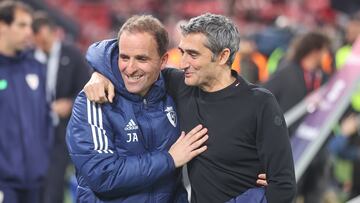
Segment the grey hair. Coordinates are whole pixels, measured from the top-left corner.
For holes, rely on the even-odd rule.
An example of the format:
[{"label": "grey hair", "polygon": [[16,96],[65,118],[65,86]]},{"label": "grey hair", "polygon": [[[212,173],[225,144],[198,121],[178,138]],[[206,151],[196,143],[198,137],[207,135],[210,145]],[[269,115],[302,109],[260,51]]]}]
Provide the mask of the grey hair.
[{"label": "grey hair", "polygon": [[202,33],[207,37],[207,41],[204,45],[212,51],[213,55],[212,60],[214,60],[217,55],[226,48],[230,49],[230,55],[228,61],[225,63],[230,66],[234,62],[235,55],[239,48],[240,36],[237,28],[233,22],[225,16],[207,13],[193,18],[186,24],[180,26],[182,34],[185,36],[189,34],[196,33]]}]

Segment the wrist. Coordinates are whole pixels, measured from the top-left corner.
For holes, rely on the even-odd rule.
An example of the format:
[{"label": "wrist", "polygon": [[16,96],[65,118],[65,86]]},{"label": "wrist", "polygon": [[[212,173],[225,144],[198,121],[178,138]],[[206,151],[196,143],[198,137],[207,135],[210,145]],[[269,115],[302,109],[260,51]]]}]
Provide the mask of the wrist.
[{"label": "wrist", "polygon": [[174,158],[173,157],[173,156],[169,150],[167,153],[166,151],[166,154],[168,158],[168,162],[170,166],[174,169],[178,168],[178,166],[177,166]]}]

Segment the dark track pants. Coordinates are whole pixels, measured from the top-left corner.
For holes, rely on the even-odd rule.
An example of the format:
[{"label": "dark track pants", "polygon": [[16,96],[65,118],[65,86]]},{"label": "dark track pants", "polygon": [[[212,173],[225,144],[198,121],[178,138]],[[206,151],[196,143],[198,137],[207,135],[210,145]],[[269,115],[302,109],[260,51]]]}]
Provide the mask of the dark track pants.
[{"label": "dark track pants", "polygon": [[40,202],[41,190],[32,188],[30,189],[16,189],[0,185],[0,203],[38,203]]}]

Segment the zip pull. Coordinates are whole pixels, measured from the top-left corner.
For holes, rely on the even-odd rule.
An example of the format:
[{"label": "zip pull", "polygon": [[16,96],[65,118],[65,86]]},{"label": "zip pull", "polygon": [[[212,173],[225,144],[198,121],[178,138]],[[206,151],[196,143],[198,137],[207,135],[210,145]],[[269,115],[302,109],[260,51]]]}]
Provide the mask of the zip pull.
[{"label": "zip pull", "polygon": [[146,99],[143,99],[144,108],[147,109],[147,105],[148,103]]}]

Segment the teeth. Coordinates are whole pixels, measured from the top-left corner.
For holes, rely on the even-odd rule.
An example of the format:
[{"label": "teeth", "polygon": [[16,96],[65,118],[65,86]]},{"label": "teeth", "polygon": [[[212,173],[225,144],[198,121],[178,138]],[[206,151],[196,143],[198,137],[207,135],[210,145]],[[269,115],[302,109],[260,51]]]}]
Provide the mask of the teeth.
[{"label": "teeth", "polygon": [[137,80],[141,78],[143,76],[128,76],[129,79],[132,79]]}]

